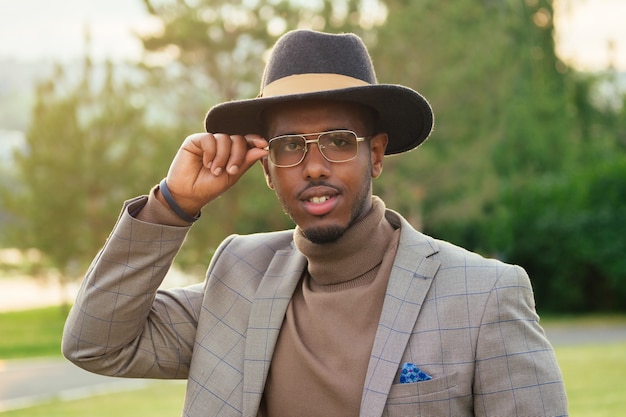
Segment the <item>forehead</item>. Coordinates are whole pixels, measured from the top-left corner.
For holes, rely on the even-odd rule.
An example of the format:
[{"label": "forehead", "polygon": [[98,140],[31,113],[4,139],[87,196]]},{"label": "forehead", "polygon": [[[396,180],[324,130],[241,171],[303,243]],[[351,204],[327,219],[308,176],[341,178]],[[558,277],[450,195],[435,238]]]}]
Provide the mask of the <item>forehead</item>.
[{"label": "forehead", "polygon": [[273,106],[267,110],[264,115],[267,127],[267,133],[269,137],[290,133],[299,133],[318,132],[336,129],[347,129],[352,130],[359,134],[366,134],[371,114],[364,106],[349,102],[331,101],[323,101],[307,101],[284,103]]}]

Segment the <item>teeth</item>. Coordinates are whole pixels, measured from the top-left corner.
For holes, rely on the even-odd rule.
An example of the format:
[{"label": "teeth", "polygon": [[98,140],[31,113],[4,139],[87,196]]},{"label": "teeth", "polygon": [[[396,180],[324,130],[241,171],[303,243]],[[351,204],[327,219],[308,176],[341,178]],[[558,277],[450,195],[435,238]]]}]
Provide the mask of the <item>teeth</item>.
[{"label": "teeth", "polygon": [[328,200],[330,198],[326,196],[321,196],[323,197],[313,197],[309,199],[310,202],[316,204],[321,204]]}]

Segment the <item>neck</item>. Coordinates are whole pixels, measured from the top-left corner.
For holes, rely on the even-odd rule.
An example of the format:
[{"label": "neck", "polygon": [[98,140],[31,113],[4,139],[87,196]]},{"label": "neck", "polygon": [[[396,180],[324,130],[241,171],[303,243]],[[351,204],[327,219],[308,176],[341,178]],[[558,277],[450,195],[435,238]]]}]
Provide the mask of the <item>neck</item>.
[{"label": "neck", "polygon": [[385,211],[385,204],[377,197],[372,197],[371,208],[364,217],[356,222],[335,242],[323,244],[317,244],[310,241],[303,235],[301,229],[297,228],[294,234],[294,240],[297,247],[308,260],[308,272],[315,283],[322,286],[326,285],[345,284],[367,275],[379,265],[388,246],[393,233],[393,228],[384,217]]}]

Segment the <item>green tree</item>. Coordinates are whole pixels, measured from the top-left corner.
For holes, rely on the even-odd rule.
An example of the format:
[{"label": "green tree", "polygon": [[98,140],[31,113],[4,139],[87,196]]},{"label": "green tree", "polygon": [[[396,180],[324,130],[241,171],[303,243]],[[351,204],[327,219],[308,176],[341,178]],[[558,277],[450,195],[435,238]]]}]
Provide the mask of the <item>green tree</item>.
[{"label": "green tree", "polygon": [[15,183],[7,184],[0,190],[1,200],[10,220],[5,231],[12,245],[21,248],[38,248],[44,253],[50,266],[60,271],[64,279],[74,279],[83,272],[107,236],[124,199],[146,190],[162,167],[154,164],[162,158],[161,153],[172,153],[174,148],[166,152],[167,142],[163,139],[164,132],[156,127],[149,129],[144,125],[145,112],[134,96],[141,94],[126,83],[115,80],[113,65],[105,64],[104,75],[99,77],[89,58],[85,58],[77,83],[73,83],[74,77],[58,65],[53,77],[37,85],[36,102],[26,137],[26,148],[15,155],[17,171]]},{"label": "green tree", "polygon": [[568,105],[567,79],[563,73],[564,67],[556,58],[554,50],[551,1],[534,0],[522,1],[514,0],[478,2],[467,0],[448,2],[429,0],[415,2],[387,0],[388,13],[387,23],[378,30],[377,42],[372,50],[381,81],[401,83],[413,87],[429,98],[434,108],[436,123],[431,139],[415,152],[389,159],[390,169],[379,185],[381,192],[393,205],[424,219],[424,229],[433,233],[449,228],[452,223],[467,223],[484,215],[484,208],[497,199],[499,188],[503,181],[531,179],[533,175],[560,170],[572,160],[568,155],[572,150],[572,107]]},{"label": "green tree", "polygon": [[[255,97],[258,93],[266,53],[280,35],[289,30],[299,27],[308,27],[320,30],[335,31],[349,30],[366,34],[366,30],[383,21],[366,11],[365,7],[383,7],[375,2],[364,2],[352,0],[338,1],[301,2],[282,0],[268,2],[215,0],[154,2],[150,0],[143,0],[147,11],[162,22],[162,30],[142,37],[145,53],[143,65],[152,80],[157,102],[165,103],[173,122],[189,133],[204,130],[202,122],[206,112],[212,105],[229,100]],[[233,233],[247,233],[292,227],[291,221],[283,214],[275,195],[266,187],[260,167],[253,167],[253,175],[245,175],[236,186],[206,209],[205,217],[211,216],[211,221],[202,221],[195,225],[185,245],[177,259],[184,267],[205,266],[213,248],[227,235]]]},{"label": "green tree", "polygon": [[[480,2],[461,0],[455,2],[387,0],[388,22],[378,30],[373,52],[380,80],[413,86],[432,101],[436,117],[436,128],[430,140],[415,152],[388,159],[388,169],[376,186],[389,205],[422,221],[428,233],[526,267],[534,281],[537,297],[543,307],[557,311],[616,309],[624,301],[618,289],[626,284],[626,274],[617,252],[623,250],[624,205],[621,190],[625,181],[620,161],[625,149],[625,96],[619,93],[616,73],[593,75],[579,74],[559,61],[555,54],[552,0],[513,0]],[[601,306],[592,300],[606,300]]]},{"label": "green tree", "polygon": [[600,164],[584,166],[569,175],[544,176],[537,181],[515,186],[505,191],[493,217],[484,223],[483,230],[492,234],[485,239],[499,249],[502,257],[523,265],[528,269],[534,282],[537,304],[543,311],[566,312],[624,311],[626,304],[626,259],[623,255],[626,248],[626,155],[615,154]]}]

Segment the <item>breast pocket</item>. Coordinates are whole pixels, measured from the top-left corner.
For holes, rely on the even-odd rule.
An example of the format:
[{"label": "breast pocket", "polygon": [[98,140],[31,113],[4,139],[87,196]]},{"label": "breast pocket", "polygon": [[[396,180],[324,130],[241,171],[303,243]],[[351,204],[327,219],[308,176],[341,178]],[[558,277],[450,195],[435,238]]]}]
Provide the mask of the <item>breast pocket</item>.
[{"label": "breast pocket", "polygon": [[395,384],[391,387],[383,416],[387,417],[410,416],[424,416],[449,415],[450,409],[458,409],[458,404],[452,405],[449,403],[459,397],[459,393],[457,389],[458,383],[458,373],[435,378],[431,380],[407,384]]}]

